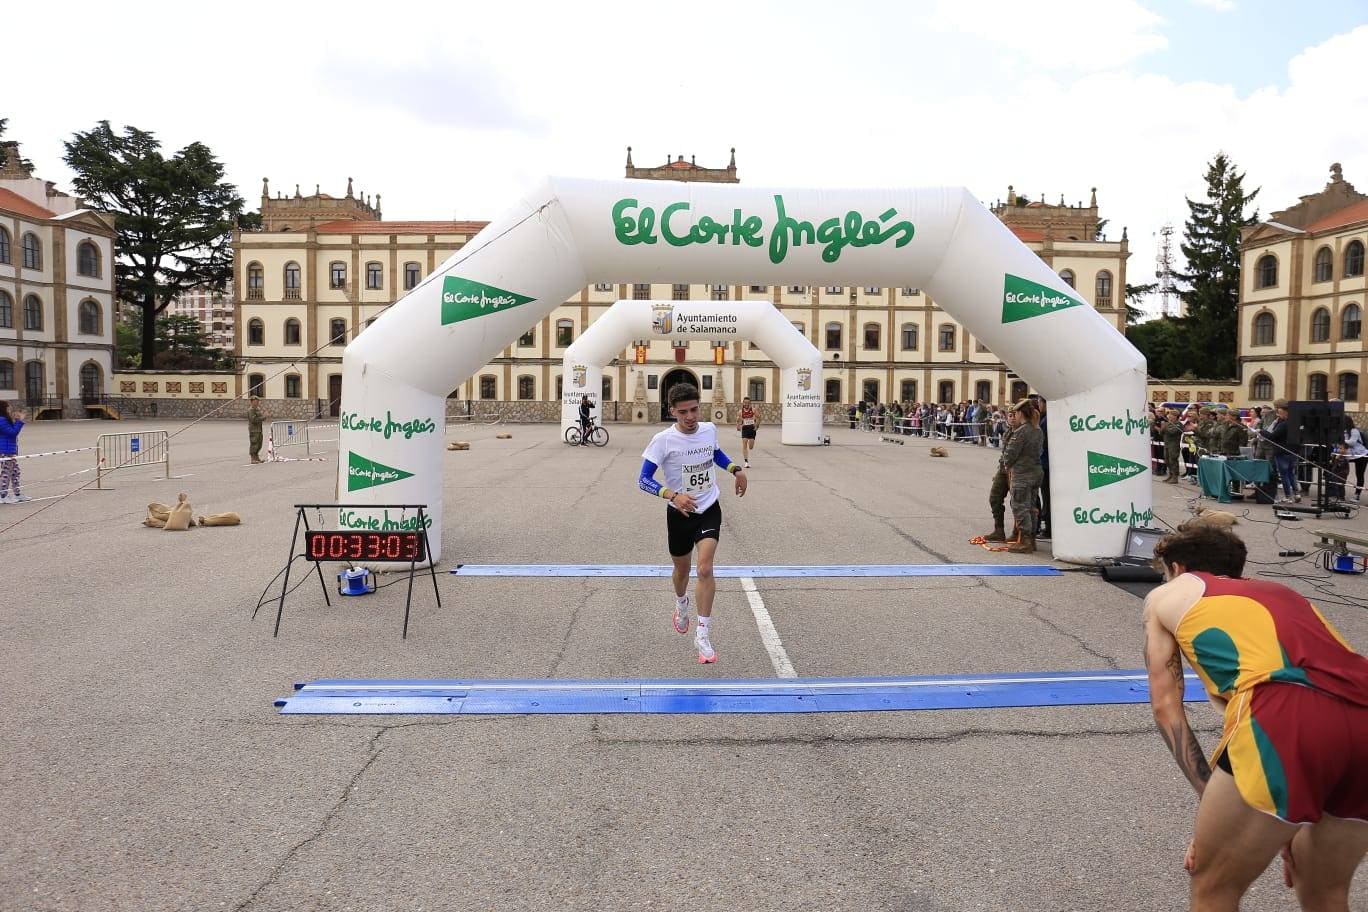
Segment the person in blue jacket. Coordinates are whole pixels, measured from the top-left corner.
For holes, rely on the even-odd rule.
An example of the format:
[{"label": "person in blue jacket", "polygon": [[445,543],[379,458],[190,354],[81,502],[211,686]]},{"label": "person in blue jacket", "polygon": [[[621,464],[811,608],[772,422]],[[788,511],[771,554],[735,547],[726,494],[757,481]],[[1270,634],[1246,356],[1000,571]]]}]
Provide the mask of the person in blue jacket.
[{"label": "person in blue jacket", "polygon": [[18,455],[18,436],[25,424],[26,412],[22,409],[17,409],[11,414],[9,403],[0,399],[0,503],[14,504],[29,501],[31,498],[21,493],[19,461],[11,457]]}]

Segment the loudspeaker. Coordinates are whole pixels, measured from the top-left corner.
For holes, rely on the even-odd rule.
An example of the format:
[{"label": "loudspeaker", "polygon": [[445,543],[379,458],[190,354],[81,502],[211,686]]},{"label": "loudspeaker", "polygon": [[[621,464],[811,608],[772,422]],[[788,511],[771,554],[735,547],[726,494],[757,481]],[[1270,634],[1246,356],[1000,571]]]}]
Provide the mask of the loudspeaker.
[{"label": "loudspeaker", "polygon": [[1292,449],[1305,445],[1332,446],[1339,443],[1343,438],[1345,427],[1344,403],[1340,401],[1298,401],[1288,402],[1288,425],[1287,446]]}]

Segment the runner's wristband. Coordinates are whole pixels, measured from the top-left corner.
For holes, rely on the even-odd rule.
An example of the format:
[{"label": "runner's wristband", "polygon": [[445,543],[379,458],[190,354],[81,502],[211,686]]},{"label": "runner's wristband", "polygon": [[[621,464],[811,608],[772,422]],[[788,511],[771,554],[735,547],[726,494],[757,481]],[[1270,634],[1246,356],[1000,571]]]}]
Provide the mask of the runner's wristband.
[{"label": "runner's wristband", "polygon": [[744,470],[743,467],[737,463],[733,462],[728,465],[727,470],[730,474],[735,475]]},{"label": "runner's wristband", "polygon": [[659,492],[659,496],[672,503],[673,498],[678,492],[673,491],[665,487],[662,487]]}]

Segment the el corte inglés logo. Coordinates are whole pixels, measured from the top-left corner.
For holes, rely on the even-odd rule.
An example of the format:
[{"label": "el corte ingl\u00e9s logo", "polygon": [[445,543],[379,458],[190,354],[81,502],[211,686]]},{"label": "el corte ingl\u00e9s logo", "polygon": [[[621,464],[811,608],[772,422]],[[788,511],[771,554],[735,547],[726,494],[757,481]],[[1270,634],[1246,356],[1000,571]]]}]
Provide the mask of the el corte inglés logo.
[{"label": "el corte ingl\u00e9s logo", "polygon": [[1146,466],[1114,456],[1088,451],[1087,460],[1088,488],[1092,490],[1123,481],[1146,471]]},{"label": "el corte ingl\u00e9s logo", "polygon": [[531,302],[533,298],[457,276],[448,276],[444,278],[441,302],[441,324],[447,325],[510,309]]},{"label": "el corte ingl\u00e9s logo", "polygon": [[1002,319],[1004,324],[1023,320],[1082,305],[1082,301],[1064,293],[1017,276],[1005,274]]},{"label": "el corte ingl\u00e9s logo", "polygon": [[350,492],[383,485],[412,477],[413,473],[391,467],[349,451],[348,462],[347,490]]}]

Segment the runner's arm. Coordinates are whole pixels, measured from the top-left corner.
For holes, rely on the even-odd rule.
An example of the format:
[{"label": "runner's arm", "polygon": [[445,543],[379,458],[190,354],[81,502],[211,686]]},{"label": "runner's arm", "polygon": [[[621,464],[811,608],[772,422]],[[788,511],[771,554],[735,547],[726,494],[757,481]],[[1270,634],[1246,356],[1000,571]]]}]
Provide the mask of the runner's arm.
[{"label": "runner's arm", "polygon": [[640,489],[654,496],[671,501],[677,492],[672,491],[655,480],[654,476],[659,467],[649,459],[644,459],[639,479],[639,485]]},{"label": "runner's arm", "polygon": [[734,462],[719,448],[715,448],[714,453],[714,463],[720,468],[733,474],[743,471],[742,467]]},{"label": "runner's arm", "polygon": [[1155,592],[1147,600],[1144,615],[1145,640],[1144,658],[1149,680],[1150,700],[1155,721],[1161,735],[1182,772],[1200,797],[1211,775],[1211,770],[1186,717],[1183,700],[1185,686],[1181,654],[1177,641],[1159,620],[1155,608],[1155,602],[1166,597],[1165,586]]}]

